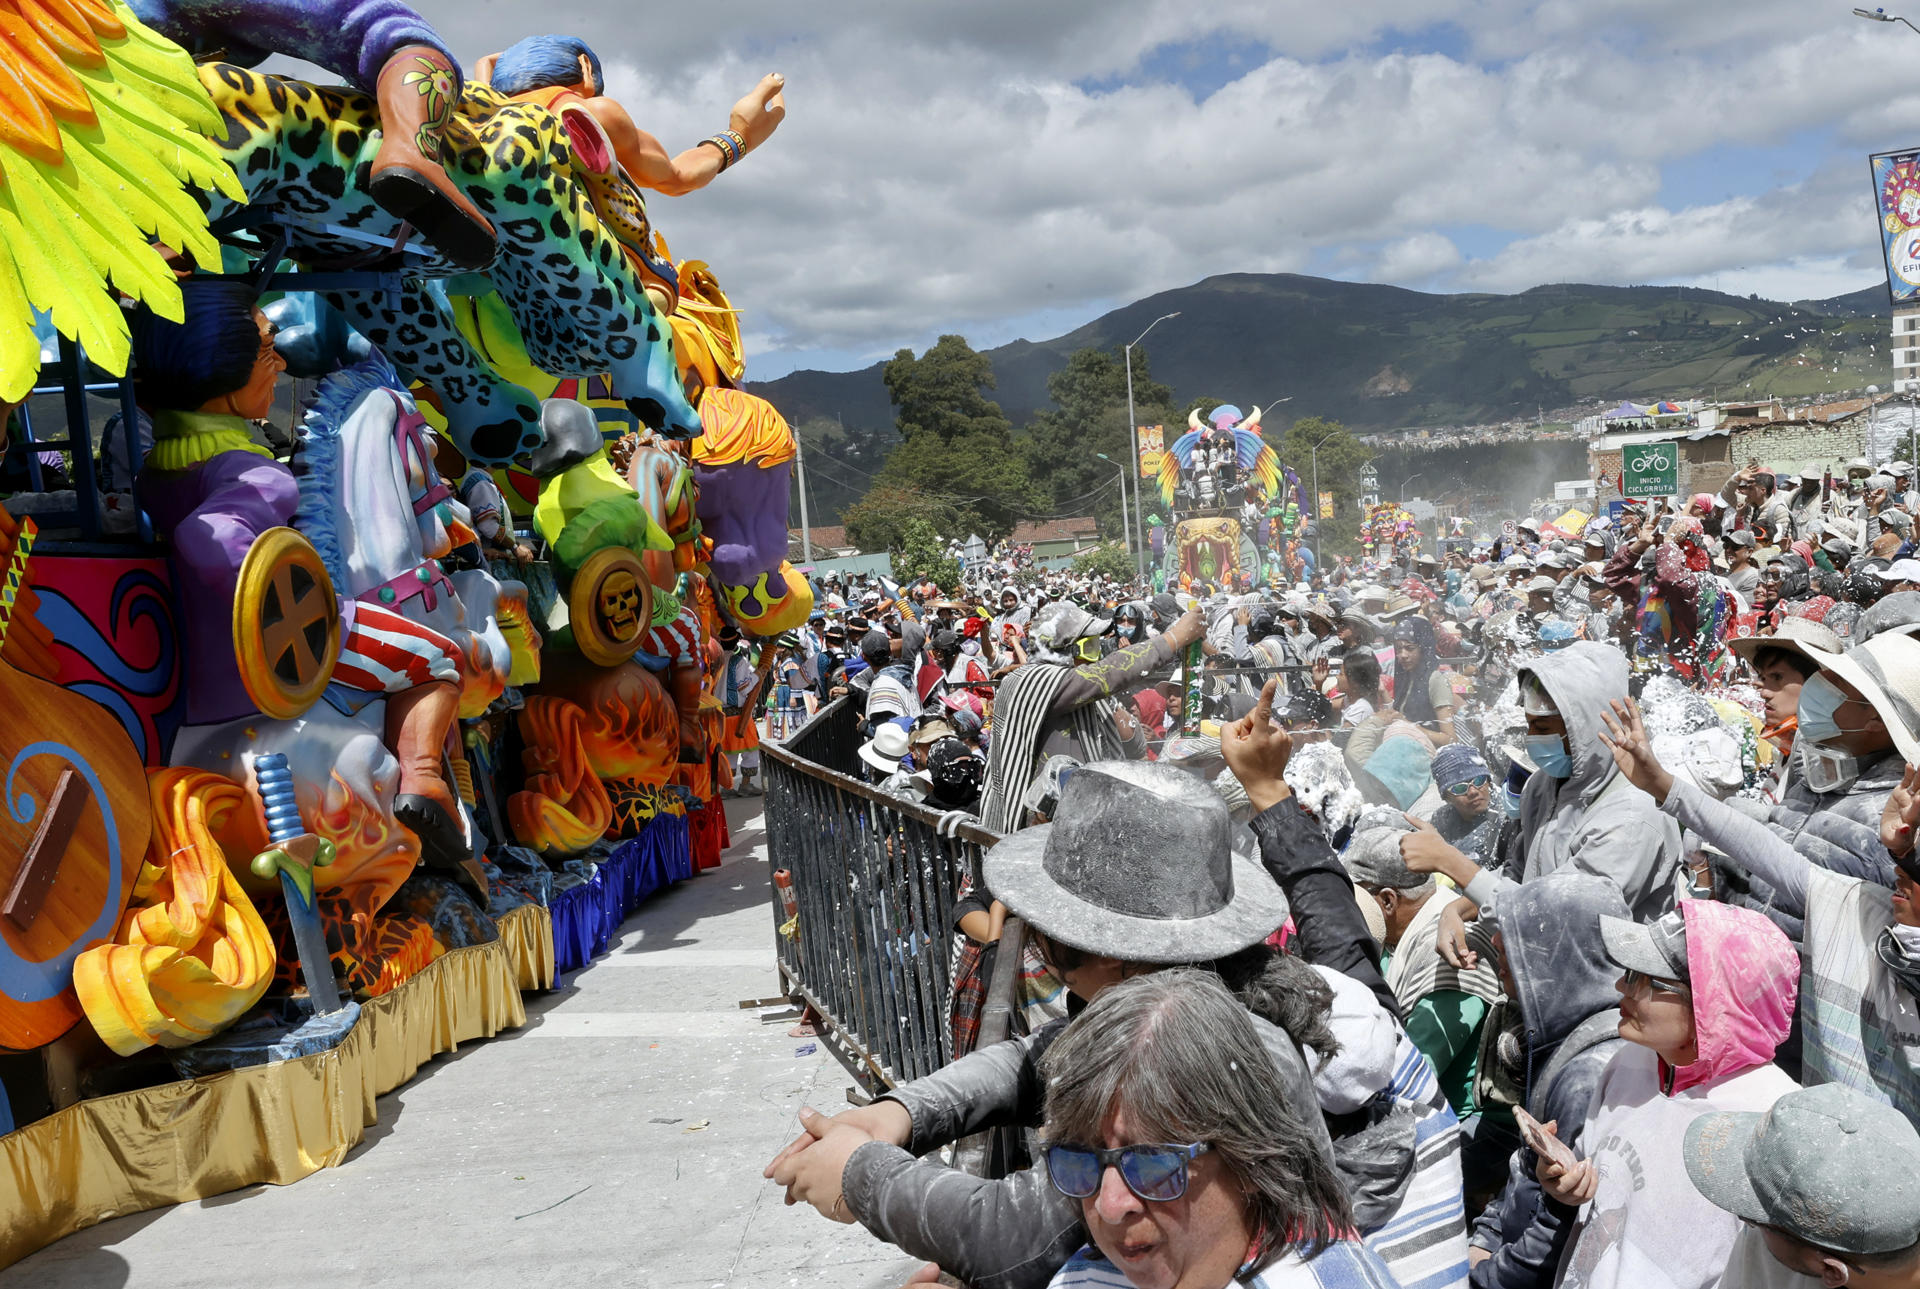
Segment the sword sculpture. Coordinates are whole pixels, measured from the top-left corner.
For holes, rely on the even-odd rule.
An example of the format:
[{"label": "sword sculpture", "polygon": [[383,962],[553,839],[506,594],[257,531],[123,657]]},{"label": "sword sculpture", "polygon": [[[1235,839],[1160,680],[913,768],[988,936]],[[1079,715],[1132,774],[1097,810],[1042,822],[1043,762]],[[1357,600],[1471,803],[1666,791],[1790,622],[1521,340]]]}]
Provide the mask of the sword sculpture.
[{"label": "sword sculpture", "polygon": [[305,983],[316,1015],[340,1011],[343,1005],[333,975],[325,935],[317,911],[314,892],[314,869],[329,866],[336,855],[333,842],[306,831],[300,818],[287,759],[283,753],[265,753],[254,757],[254,768],[273,848],[254,857],[250,869],[263,880],[278,874]]}]

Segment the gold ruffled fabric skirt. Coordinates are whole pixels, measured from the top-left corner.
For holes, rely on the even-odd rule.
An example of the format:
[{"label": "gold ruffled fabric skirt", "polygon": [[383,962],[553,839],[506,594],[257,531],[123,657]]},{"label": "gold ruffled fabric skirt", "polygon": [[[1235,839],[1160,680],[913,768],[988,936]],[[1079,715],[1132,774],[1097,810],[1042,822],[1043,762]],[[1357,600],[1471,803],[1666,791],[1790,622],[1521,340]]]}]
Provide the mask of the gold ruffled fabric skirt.
[{"label": "gold ruffled fabric skirt", "polygon": [[341,1162],[377,1117],[375,1098],[404,1084],[433,1056],[526,1022],[521,990],[549,987],[554,975],[552,928],[547,910],[526,905],[499,919],[500,938],[492,943],[449,951],[394,991],[364,1003],[359,1021],[338,1046],[322,1053],[80,1102],[0,1138],[0,1266],[6,1266],[67,1235],[112,1217],[207,1197],[259,1183],[287,1184]]}]

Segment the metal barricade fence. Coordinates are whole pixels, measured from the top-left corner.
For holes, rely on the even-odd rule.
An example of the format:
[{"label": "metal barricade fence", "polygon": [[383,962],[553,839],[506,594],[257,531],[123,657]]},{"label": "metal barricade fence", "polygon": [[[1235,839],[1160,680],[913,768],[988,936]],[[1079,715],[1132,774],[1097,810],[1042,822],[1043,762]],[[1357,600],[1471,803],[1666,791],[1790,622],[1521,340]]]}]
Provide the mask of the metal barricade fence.
[{"label": "metal barricade fence", "polygon": [[[941,830],[942,813],[881,791],[858,778],[858,710],[843,698],[823,708],[785,743],[763,746],[767,843],[772,869],[786,872],[796,908],[790,925],[777,882],[772,906],[783,989],[810,1004],[862,1068],[874,1091],[926,1075],[952,1059],[950,1013],[954,904],[963,874],[978,880],[982,852],[999,838],[969,821]],[[1017,970],[1018,953],[1004,954]]]}]

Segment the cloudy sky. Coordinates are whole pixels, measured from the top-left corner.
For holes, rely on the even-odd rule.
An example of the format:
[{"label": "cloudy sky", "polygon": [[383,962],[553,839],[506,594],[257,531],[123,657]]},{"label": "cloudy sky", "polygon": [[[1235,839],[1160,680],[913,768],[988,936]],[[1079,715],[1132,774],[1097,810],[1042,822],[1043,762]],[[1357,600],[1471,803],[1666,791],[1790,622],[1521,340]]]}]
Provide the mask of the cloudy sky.
[{"label": "cloudy sky", "polygon": [[1791,299],[1855,290],[1881,278],[1865,154],[1920,143],[1920,88],[1910,87],[1920,36],[1900,25],[1865,22],[1830,0],[1381,0],[1364,5],[1268,0],[958,0],[952,3],[763,0],[640,5],[624,0],[415,0],[467,61],[565,17],[607,63],[610,91],[674,151],[723,126],[727,107],[767,70],[787,75],[789,116],[770,144],[701,193],[652,203],[676,256],[709,260],[747,319],[751,375],[766,379],[797,367],[850,368],[954,330],[980,345],[1056,335],[1119,303],[1225,271],[1293,271],[1442,291],[1520,290],[1544,282],[1685,283]]}]

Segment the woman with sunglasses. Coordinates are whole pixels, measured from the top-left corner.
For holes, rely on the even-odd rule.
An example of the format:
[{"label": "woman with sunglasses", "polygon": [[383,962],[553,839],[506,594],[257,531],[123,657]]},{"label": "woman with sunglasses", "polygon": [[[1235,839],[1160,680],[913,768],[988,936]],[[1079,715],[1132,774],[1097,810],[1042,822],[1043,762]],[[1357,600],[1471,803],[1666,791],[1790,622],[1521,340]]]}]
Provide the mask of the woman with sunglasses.
[{"label": "woman with sunglasses", "polygon": [[1600,1075],[1580,1139],[1589,1156],[1567,1166],[1539,1157],[1534,1172],[1545,1196],[1573,1231],[1558,1283],[1566,1289],[1707,1289],[1720,1281],[1741,1231],[1739,1219],[1704,1198],[1687,1177],[1681,1146],[1692,1121],[1716,1111],[1763,1113],[1798,1085],[1771,1061],[1788,1030],[1798,993],[1799,959],[1787,936],[1760,913],[1719,903],[1688,899],[1649,925],[1602,915],[1597,931],[1609,961],[1621,969],[1618,1034],[1625,1040]]},{"label": "woman with sunglasses", "polygon": [[[984,876],[1009,911],[1023,917],[1049,966],[1076,998],[1091,1004],[1116,985],[1176,966],[1202,965],[1235,994],[1306,1137],[1333,1169],[1337,1151],[1328,1130],[1337,1123],[1347,1143],[1339,1172],[1358,1228],[1416,1283],[1464,1283],[1466,1258],[1454,1118],[1432,1072],[1370,987],[1389,999],[1346,876],[1313,823],[1319,862],[1289,877],[1310,965],[1264,944],[1290,905],[1254,856],[1235,850],[1235,832],[1223,799],[1194,776],[1155,763],[1109,762],[1084,766],[1065,782],[1050,822],[1009,835],[988,851]],[[802,1110],[803,1133],[769,1164],[764,1175],[835,1220],[858,1220],[876,1235],[982,1289],[1038,1289],[1086,1239],[1080,1216],[1035,1169],[993,1181],[966,1176],[919,1157],[990,1124],[1041,1125],[1044,1111],[1041,1057],[1069,1023],[980,1050],[834,1119]],[[1288,801],[1283,756],[1269,775],[1241,774],[1260,802]],[[1270,822],[1281,832],[1305,832],[1306,816],[1295,803]],[[1276,683],[1270,681],[1249,724],[1269,725]],[[1309,913],[1309,905],[1344,909],[1348,926]]]},{"label": "woman with sunglasses", "polygon": [[1052,1279],[1050,1289],[1222,1289],[1232,1283],[1266,1289],[1336,1285],[1386,1289],[1396,1284],[1386,1265],[1356,1237],[1345,1190],[1302,1124],[1243,1004],[1211,974],[1177,969],[1135,978],[1107,989],[1048,1051],[1043,1063],[1046,1086],[1045,1163],[1051,1186],[1078,1203],[1090,1239]]}]

